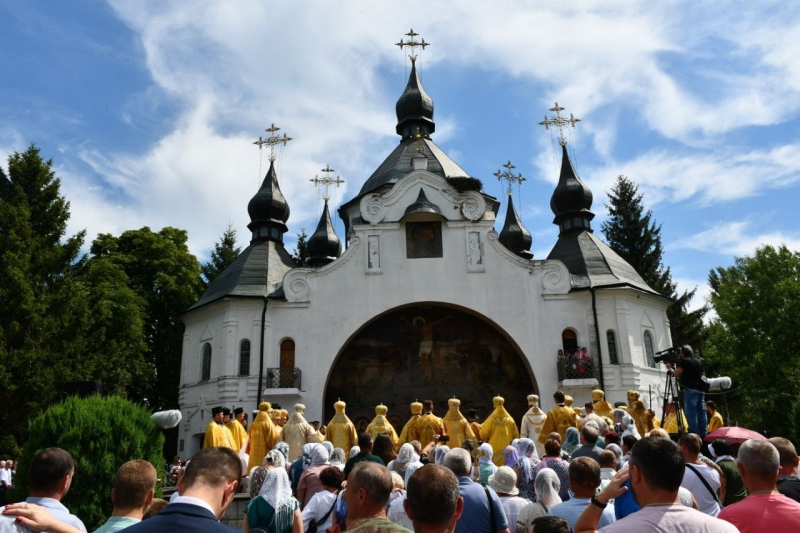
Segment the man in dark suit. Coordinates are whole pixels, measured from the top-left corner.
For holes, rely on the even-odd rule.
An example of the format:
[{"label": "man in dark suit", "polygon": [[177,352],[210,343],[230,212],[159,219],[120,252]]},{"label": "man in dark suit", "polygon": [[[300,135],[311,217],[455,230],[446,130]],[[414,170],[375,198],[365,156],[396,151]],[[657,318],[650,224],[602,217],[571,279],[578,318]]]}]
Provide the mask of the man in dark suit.
[{"label": "man in dark suit", "polygon": [[172,497],[169,505],[157,515],[139,524],[127,528],[126,533],[218,533],[231,533],[239,531],[218,522],[232,502],[242,475],[241,459],[230,448],[212,447],[200,450],[190,460],[178,485],[179,494]]}]

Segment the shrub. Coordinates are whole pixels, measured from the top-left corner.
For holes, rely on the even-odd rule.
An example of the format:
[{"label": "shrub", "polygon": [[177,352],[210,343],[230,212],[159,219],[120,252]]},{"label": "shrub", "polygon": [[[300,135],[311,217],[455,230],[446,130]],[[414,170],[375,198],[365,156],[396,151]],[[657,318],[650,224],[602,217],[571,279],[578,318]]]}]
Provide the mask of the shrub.
[{"label": "shrub", "polygon": [[[42,450],[49,447],[58,447],[70,452],[75,462],[75,473],[70,490],[62,502],[74,514],[83,520],[89,531],[93,531],[105,522],[112,512],[111,492],[116,471],[123,463],[133,459],[146,459],[155,466],[160,480],[164,479],[164,466],[162,454],[163,434],[150,419],[150,413],[146,408],[119,397],[101,397],[96,395],[85,399],[73,397],[54,405],[29,423],[29,441],[24,445],[17,470],[16,487],[12,497],[18,500],[28,495],[28,480],[32,459]],[[161,486],[159,481],[156,486],[156,496],[160,496]]]}]

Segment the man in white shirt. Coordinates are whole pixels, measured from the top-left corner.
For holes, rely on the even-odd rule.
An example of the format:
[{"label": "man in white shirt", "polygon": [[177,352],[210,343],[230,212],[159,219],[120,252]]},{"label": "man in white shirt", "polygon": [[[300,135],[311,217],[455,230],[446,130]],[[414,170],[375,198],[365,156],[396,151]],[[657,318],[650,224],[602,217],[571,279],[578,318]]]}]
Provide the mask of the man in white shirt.
[{"label": "man in white shirt", "polygon": [[699,455],[702,444],[701,439],[697,434],[683,434],[678,442],[685,460],[685,471],[682,486],[691,492],[697,502],[700,512],[716,517],[721,510],[718,494],[721,484],[720,476],[718,471],[699,460]]}]

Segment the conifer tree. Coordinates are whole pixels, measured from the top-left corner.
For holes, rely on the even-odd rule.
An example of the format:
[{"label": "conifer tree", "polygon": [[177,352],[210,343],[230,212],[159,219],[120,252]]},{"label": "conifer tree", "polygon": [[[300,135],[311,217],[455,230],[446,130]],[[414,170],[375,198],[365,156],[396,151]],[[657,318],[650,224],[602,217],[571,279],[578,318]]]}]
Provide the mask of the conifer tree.
[{"label": "conifer tree", "polygon": [[298,267],[308,267],[309,254],[307,242],[308,237],[304,227],[297,236],[298,238],[293,258]]},{"label": "conifer tree", "polygon": [[241,247],[237,246],[237,232],[229,222],[219,241],[215,243],[210,260],[201,266],[201,270],[207,284],[211,284],[224,270],[234,262],[236,258],[241,252]]},{"label": "conifer tree", "polygon": [[663,264],[663,247],[661,241],[661,225],[657,225],[652,218],[652,210],[645,211],[642,195],[638,193],[638,186],[626,176],[619,176],[609,195],[609,218],[601,224],[601,228],[608,245],[637,271],[651,288],[674,301],[667,312],[670,321],[673,346],[688,344],[700,352],[703,344],[703,318],[707,310],[706,306],[690,312],[688,306],[695,294],[696,288],[679,294],[676,283],[672,280],[670,269]]}]

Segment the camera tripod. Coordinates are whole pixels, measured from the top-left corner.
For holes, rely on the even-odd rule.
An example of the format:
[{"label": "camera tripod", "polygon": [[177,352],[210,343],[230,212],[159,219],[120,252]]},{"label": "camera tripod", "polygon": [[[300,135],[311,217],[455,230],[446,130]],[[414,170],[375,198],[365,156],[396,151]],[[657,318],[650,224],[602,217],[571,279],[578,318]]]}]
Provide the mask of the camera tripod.
[{"label": "camera tripod", "polygon": [[676,415],[676,419],[678,430],[678,436],[680,436],[687,432],[688,428],[685,427],[683,423],[684,417],[683,403],[680,398],[679,391],[679,384],[677,379],[668,372],[666,375],[664,398],[664,403],[662,407],[662,428],[665,422],[667,413],[667,405],[672,402],[677,403]]}]

